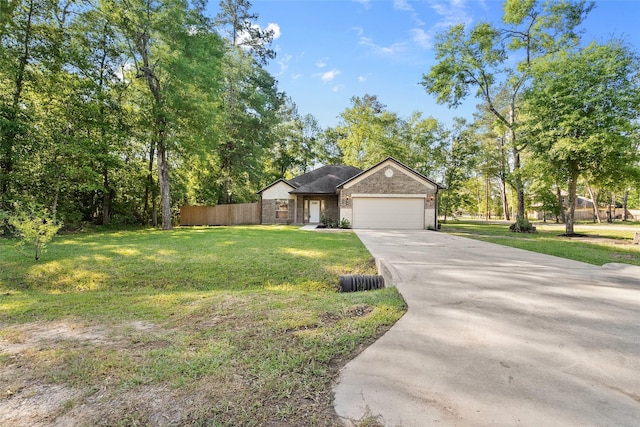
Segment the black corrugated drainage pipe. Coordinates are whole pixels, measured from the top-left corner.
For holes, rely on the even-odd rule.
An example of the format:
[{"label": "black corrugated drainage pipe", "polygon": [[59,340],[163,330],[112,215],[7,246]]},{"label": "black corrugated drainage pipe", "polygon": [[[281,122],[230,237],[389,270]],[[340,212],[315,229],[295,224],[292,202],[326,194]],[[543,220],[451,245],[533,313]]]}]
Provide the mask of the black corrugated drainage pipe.
[{"label": "black corrugated drainage pipe", "polygon": [[383,275],[341,275],[339,281],[339,292],[348,292],[363,291],[383,288],[385,287]]}]

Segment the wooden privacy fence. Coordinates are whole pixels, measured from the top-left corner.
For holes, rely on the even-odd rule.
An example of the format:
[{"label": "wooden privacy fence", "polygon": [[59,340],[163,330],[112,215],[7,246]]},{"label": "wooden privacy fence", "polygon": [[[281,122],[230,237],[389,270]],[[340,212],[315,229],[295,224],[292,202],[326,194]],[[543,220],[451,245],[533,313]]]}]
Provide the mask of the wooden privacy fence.
[{"label": "wooden privacy fence", "polygon": [[211,226],[218,225],[261,224],[260,217],[261,211],[259,203],[246,203],[244,204],[231,204],[211,206],[182,206],[180,209],[180,226],[186,226],[209,225]]}]

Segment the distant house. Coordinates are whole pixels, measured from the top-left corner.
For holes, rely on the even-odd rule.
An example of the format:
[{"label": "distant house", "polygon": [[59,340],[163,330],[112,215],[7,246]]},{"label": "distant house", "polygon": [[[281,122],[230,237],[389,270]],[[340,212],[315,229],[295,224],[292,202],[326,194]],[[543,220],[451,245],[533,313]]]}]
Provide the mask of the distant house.
[{"label": "distant house", "polygon": [[[576,196],[576,203],[574,215],[574,220],[596,220],[594,208],[594,202],[590,199],[580,196]],[[622,219],[623,213],[622,208],[622,204],[616,203],[612,210],[613,219]],[[533,212],[529,215],[539,220],[544,219],[544,213],[537,206],[532,206]],[[568,193],[563,191],[561,194],[562,201],[565,211],[568,209],[569,205]],[[604,220],[608,219],[608,207],[601,207],[599,209],[600,218]],[[627,218],[632,219],[634,218],[633,214],[627,209]]]},{"label": "distant house", "polygon": [[437,229],[437,197],[440,186],[426,177],[393,158],[390,157],[364,171],[355,167],[342,165],[327,165],[289,180],[280,179],[259,191],[261,202],[261,223],[266,224],[319,224],[324,217],[332,221],[348,220],[353,228],[397,229]]}]

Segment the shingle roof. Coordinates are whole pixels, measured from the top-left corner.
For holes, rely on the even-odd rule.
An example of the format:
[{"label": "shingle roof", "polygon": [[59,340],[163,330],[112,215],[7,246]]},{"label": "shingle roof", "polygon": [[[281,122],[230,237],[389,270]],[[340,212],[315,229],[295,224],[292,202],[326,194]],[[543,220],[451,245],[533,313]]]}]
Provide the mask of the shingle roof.
[{"label": "shingle roof", "polygon": [[286,182],[296,188],[290,194],[335,194],[337,186],[343,182],[361,173],[361,169],[352,166],[340,165],[327,165],[314,170],[294,178]]}]

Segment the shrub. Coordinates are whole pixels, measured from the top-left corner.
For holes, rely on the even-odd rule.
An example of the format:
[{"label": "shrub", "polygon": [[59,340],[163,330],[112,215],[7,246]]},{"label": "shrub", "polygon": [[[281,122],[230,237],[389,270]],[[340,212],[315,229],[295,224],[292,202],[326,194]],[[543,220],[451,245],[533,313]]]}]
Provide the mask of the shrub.
[{"label": "shrub", "polygon": [[30,205],[25,211],[18,206],[15,213],[9,217],[9,224],[14,228],[19,241],[17,248],[23,253],[24,247],[28,246],[33,248],[35,260],[38,261],[43,253],[46,252],[47,245],[62,226],[62,223],[57,223],[46,208],[38,207],[34,205]]},{"label": "shrub", "polygon": [[515,223],[510,225],[509,229],[513,232],[526,233],[535,233],[536,231],[536,227],[529,222],[527,218],[523,218],[521,219],[517,219]]}]

